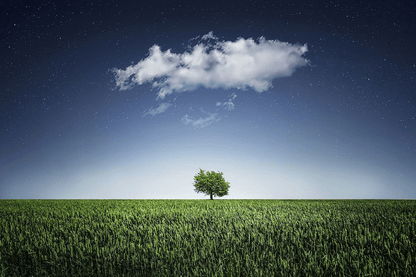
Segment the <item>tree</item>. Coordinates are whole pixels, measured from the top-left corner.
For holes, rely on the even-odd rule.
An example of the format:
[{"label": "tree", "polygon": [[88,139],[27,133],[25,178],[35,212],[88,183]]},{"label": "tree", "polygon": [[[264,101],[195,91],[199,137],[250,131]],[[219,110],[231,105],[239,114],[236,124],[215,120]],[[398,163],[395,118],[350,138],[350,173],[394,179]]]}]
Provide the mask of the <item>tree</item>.
[{"label": "tree", "polygon": [[205,170],[200,169],[200,172],[194,176],[194,181],[195,191],[198,193],[202,192],[206,195],[210,195],[210,200],[213,200],[213,196],[221,197],[227,195],[228,195],[229,183],[230,182],[226,182],[222,176],[224,174],[221,172],[216,173],[213,171],[209,172],[208,170],[205,174]]}]

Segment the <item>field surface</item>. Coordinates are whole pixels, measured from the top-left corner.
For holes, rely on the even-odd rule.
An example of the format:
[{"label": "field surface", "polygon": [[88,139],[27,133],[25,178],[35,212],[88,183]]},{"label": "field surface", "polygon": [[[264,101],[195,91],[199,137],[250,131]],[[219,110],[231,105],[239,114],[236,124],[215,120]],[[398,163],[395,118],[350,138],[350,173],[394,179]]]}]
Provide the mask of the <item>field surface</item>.
[{"label": "field surface", "polygon": [[0,200],[0,276],[319,276],[416,276],[416,201],[409,200],[185,200]]}]

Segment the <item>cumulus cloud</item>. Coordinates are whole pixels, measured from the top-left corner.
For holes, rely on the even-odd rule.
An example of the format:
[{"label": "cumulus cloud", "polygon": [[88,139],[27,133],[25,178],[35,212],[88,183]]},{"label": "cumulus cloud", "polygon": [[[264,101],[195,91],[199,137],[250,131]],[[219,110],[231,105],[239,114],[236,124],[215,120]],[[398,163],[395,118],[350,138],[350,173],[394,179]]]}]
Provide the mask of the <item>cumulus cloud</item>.
[{"label": "cumulus cloud", "polygon": [[[309,61],[303,57],[307,50],[307,46],[287,43],[276,40],[266,40],[263,36],[256,42],[252,39],[239,38],[235,41],[220,41],[210,32],[202,37],[199,43],[188,51],[181,54],[171,53],[170,49],[163,51],[158,45],[154,45],[150,48],[148,57],[124,69],[113,69],[116,80],[116,85],[122,90],[130,89],[136,84],[140,85],[152,81],[152,87],[159,89],[157,99],[163,99],[174,92],[192,91],[201,86],[212,89],[220,88],[225,89],[235,88],[240,89],[251,88],[258,92],[268,90],[272,85],[273,79],[292,75],[296,68],[307,65]],[[216,42],[212,45],[208,43],[210,39]]]},{"label": "cumulus cloud", "polygon": [[147,111],[143,114],[145,115],[149,115],[147,114],[154,116],[157,114],[164,112],[171,106],[173,105],[169,103],[161,103],[158,108],[154,108],[152,107]]},{"label": "cumulus cloud", "polygon": [[209,125],[213,122],[221,120],[217,117],[217,113],[212,113],[206,112],[201,108],[200,107],[201,112],[202,112],[208,115],[206,118],[200,118],[196,120],[191,119],[188,115],[187,113],[181,120],[185,125],[190,124],[195,127],[197,128],[201,128],[205,127]]}]

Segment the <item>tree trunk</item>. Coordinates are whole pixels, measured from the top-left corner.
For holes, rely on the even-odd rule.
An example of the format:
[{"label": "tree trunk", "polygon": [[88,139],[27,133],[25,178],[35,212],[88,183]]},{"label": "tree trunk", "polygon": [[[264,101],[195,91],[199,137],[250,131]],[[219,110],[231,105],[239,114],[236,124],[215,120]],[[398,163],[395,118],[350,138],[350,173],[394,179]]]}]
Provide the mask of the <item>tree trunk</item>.
[{"label": "tree trunk", "polygon": [[213,196],[214,195],[210,194],[210,200],[213,200]]}]

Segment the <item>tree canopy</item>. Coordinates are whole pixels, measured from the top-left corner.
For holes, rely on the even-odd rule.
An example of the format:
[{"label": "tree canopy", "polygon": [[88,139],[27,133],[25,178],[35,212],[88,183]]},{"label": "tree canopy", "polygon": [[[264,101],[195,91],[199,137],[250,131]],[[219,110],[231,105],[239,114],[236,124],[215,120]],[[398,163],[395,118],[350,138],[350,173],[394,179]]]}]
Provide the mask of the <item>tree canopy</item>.
[{"label": "tree canopy", "polygon": [[214,171],[208,171],[206,172],[200,168],[200,172],[194,176],[194,181],[195,191],[198,193],[205,193],[205,195],[210,195],[210,199],[213,200],[213,196],[221,197],[227,195],[228,195],[229,183],[230,182],[226,182],[222,175],[222,172],[215,173]]}]

